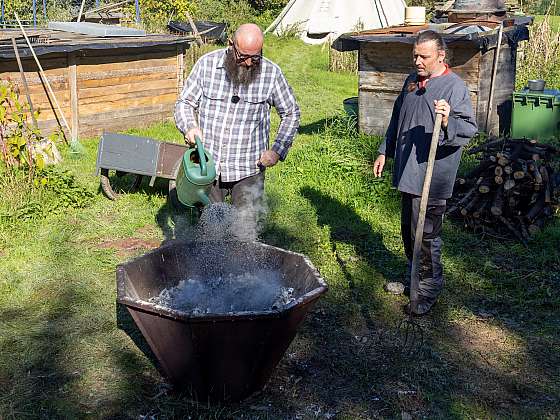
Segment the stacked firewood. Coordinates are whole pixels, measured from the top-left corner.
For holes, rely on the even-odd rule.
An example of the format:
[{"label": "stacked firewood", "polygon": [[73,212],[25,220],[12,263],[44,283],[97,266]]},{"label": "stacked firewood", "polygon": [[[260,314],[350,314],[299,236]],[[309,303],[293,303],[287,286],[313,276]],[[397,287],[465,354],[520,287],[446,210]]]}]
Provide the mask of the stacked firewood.
[{"label": "stacked firewood", "polygon": [[453,195],[449,201],[448,214],[452,217],[462,218],[466,226],[476,231],[484,231],[490,233],[508,232],[526,245],[532,236],[541,230],[546,220],[554,214],[560,201],[560,175],[556,158],[560,157],[560,150],[551,145],[538,143],[534,141],[509,139],[493,139],[470,150],[469,154],[480,154],[480,163],[471,171],[463,177],[457,177]]}]

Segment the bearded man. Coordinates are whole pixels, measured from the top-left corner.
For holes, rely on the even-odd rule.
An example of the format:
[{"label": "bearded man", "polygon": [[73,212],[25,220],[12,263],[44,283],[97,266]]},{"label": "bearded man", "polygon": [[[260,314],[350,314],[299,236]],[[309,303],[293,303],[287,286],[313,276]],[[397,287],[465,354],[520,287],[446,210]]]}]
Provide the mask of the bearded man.
[{"label": "bearded man", "polygon": [[374,164],[374,176],[381,177],[387,157],[394,159],[393,174],[393,184],[401,193],[401,233],[408,264],[407,275],[403,282],[394,282],[386,284],[386,290],[396,294],[405,293],[410,286],[410,278],[416,227],[419,213],[420,201],[436,114],[442,114],[442,130],[440,135],[428,201],[419,266],[419,280],[418,300],[414,315],[424,315],[429,312],[443,288],[443,268],[441,262],[441,233],[446,200],[452,196],[453,187],[463,148],[478,131],[468,89],[464,82],[445,63],[446,54],[444,41],[438,33],[428,30],[418,33],[413,49],[413,62],[416,70],[408,76],[396,101],[384,141],[379,148],[379,155]]},{"label": "bearded man", "polygon": [[[197,135],[201,139],[205,149],[211,153],[216,165],[217,179],[210,193],[211,202],[223,202],[229,194],[235,207],[259,204],[264,192],[264,176],[265,168],[273,166],[280,160],[285,159],[299,127],[300,111],[292,90],[279,67],[261,55],[264,37],[259,27],[253,24],[243,24],[237,30],[228,48],[214,51],[202,56],[193,67],[182,92],[176,104],[175,117],[177,127],[184,135],[187,143],[193,144]],[[274,106],[281,120],[273,145],[269,148],[270,110]]]}]

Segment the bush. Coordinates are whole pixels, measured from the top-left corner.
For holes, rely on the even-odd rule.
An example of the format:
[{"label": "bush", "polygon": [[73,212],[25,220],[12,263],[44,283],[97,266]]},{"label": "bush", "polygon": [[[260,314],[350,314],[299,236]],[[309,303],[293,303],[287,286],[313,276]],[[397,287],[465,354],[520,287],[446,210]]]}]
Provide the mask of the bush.
[{"label": "bush", "polygon": [[93,192],[77,184],[72,173],[50,166],[36,173],[33,182],[29,182],[28,172],[24,170],[17,170],[0,167],[0,175],[3,180],[0,190],[0,222],[15,225],[23,221],[46,217],[50,214],[60,213],[69,208],[78,208],[85,207],[94,196]]}]

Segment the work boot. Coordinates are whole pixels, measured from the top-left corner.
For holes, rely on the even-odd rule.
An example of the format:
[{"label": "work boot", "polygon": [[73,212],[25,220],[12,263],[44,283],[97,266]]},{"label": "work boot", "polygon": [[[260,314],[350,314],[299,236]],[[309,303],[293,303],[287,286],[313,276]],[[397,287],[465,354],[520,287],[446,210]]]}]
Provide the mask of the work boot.
[{"label": "work boot", "polygon": [[[414,316],[423,316],[428,314],[431,310],[435,304],[437,300],[435,299],[431,299],[421,295],[418,295],[418,303],[416,309],[413,313]],[[402,308],[406,314],[410,314],[410,302]]]}]

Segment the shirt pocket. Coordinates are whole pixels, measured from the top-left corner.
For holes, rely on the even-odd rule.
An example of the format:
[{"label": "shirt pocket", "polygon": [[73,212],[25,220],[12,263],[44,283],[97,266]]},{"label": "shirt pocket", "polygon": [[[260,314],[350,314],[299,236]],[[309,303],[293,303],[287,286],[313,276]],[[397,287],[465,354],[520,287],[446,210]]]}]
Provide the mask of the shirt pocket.
[{"label": "shirt pocket", "polygon": [[204,92],[202,98],[200,109],[201,116],[206,117],[214,117],[220,114],[224,114],[228,99],[228,98],[225,92],[212,91],[208,92]]},{"label": "shirt pocket", "polygon": [[242,105],[246,121],[260,121],[264,120],[267,114],[269,107],[267,102],[268,96],[266,95],[249,94],[247,95],[240,95],[240,104]]}]

